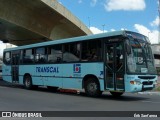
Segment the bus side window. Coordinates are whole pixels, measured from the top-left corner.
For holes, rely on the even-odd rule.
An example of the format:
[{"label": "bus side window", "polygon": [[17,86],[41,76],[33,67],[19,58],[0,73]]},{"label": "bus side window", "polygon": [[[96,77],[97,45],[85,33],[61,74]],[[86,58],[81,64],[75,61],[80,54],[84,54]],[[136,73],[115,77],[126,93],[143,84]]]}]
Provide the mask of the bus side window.
[{"label": "bus side window", "polygon": [[89,40],[91,41],[86,41],[82,42],[82,61],[97,61],[101,60],[102,56],[101,49],[102,51],[101,45],[101,41],[99,40]]},{"label": "bus side window", "polygon": [[4,63],[8,65],[12,64],[11,63],[11,53],[9,52],[5,52],[4,55]]},{"label": "bus side window", "polygon": [[20,64],[23,64],[23,50],[21,50],[20,53]]},{"label": "bus side window", "polygon": [[35,57],[35,62],[38,63],[46,63],[47,61],[47,53],[46,55],[47,51],[46,49],[48,48],[42,47],[38,48],[36,48]]},{"label": "bus side window", "polygon": [[23,51],[23,63],[28,63],[26,64],[30,63],[34,63],[34,54],[33,49],[27,49]]},{"label": "bus side window", "polygon": [[69,43],[64,45],[63,60],[65,62],[76,62],[80,61],[80,46],[81,48],[80,43]]},{"label": "bus side window", "polygon": [[51,63],[57,63],[61,62],[62,58],[62,46],[60,45],[53,45],[55,46],[50,46],[48,49],[48,62]]}]

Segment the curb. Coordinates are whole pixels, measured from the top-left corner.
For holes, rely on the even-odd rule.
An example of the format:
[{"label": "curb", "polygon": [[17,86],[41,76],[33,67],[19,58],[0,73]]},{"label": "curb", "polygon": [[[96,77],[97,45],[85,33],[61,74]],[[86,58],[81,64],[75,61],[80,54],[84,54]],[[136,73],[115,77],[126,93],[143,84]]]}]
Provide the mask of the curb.
[{"label": "curb", "polygon": [[160,95],[160,92],[155,92],[157,91],[153,92],[152,91],[150,92],[138,92],[138,94],[151,95]]}]

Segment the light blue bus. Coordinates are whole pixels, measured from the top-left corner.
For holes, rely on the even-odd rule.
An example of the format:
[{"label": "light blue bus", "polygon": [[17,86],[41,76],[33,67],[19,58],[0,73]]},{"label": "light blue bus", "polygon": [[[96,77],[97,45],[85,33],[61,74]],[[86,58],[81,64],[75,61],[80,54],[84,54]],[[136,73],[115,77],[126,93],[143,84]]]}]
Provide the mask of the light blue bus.
[{"label": "light blue bus", "polygon": [[78,37],[66,39],[52,41],[22,46],[14,48],[5,49],[3,57],[3,80],[14,83],[24,85],[26,89],[31,89],[38,86],[46,86],[50,89],[57,90],[58,88],[67,89],[84,90],[87,95],[95,97],[101,95],[105,91],[109,91],[112,95],[116,96],[120,96],[125,92],[130,92],[132,93],[142,91],[151,90],[155,87],[157,80],[157,75],[156,70],[154,64],[154,60],[151,48],[150,43],[147,37],[138,33],[133,32],[129,31],[115,31],[101,34]]}]

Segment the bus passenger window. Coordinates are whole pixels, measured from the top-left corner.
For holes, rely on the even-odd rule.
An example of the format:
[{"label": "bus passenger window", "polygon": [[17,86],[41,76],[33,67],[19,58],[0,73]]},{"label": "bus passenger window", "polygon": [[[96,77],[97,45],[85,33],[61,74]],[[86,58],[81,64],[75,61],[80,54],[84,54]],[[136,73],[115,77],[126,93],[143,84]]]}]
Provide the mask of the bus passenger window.
[{"label": "bus passenger window", "polygon": [[34,61],[34,54],[33,49],[26,49],[28,50],[24,50],[23,55],[23,63],[28,63],[26,64],[30,63],[33,63]]},{"label": "bus passenger window", "polygon": [[35,62],[38,63],[46,63],[47,61],[47,57],[46,52],[47,54],[46,50],[47,52],[46,48],[42,47],[41,48],[37,48],[35,54]]},{"label": "bus passenger window", "polygon": [[80,61],[80,43],[68,43],[70,44],[66,44],[64,45],[63,60],[65,62],[75,62]]},{"label": "bus passenger window", "polygon": [[101,55],[102,51],[101,53],[102,48],[101,45],[101,40],[89,40],[91,41],[86,41],[82,42],[82,61],[97,61],[101,60],[102,54]]},{"label": "bus passenger window", "polygon": [[23,50],[21,50],[20,53],[20,64],[23,64]]},{"label": "bus passenger window", "polygon": [[8,65],[11,64],[11,56],[10,52],[5,52],[4,55],[4,63]]},{"label": "bus passenger window", "polygon": [[48,62],[51,63],[57,63],[61,62],[62,58],[62,46],[60,45],[56,45],[49,47],[48,52]]}]

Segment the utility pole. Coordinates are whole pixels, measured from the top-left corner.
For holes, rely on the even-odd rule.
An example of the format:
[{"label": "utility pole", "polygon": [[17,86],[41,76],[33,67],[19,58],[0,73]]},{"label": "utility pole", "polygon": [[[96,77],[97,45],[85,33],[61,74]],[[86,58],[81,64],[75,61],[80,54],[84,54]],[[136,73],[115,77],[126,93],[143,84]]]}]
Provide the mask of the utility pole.
[{"label": "utility pole", "polygon": [[88,26],[90,30],[90,17],[88,17]]},{"label": "utility pole", "polygon": [[158,0],[158,11],[159,19],[158,22],[159,20],[158,27],[158,42],[160,45],[160,0]]},{"label": "utility pole", "polygon": [[104,32],[105,24],[102,25],[103,29],[103,34]]}]

